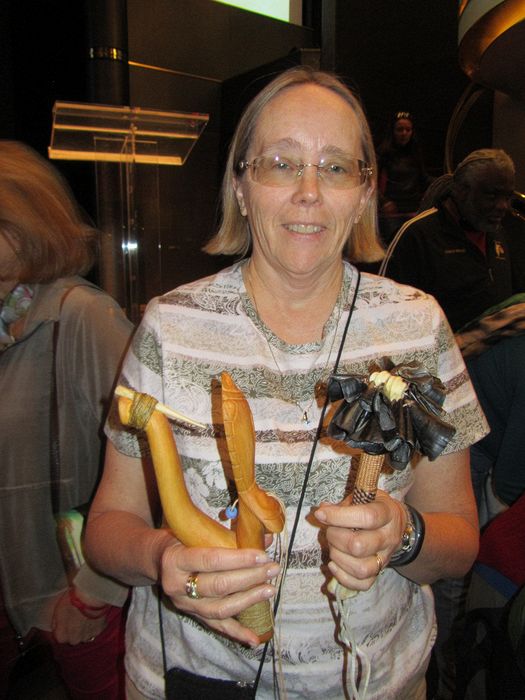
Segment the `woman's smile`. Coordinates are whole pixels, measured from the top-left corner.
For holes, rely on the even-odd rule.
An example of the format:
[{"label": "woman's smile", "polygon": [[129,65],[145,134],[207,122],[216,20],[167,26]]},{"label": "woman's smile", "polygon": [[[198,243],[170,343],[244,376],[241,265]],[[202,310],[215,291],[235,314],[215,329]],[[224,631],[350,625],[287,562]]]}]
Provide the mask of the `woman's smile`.
[{"label": "woman's smile", "polygon": [[314,234],[319,233],[325,228],[321,226],[313,224],[291,223],[289,224],[284,224],[284,227],[288,230],[294,233],[305,234]]}]

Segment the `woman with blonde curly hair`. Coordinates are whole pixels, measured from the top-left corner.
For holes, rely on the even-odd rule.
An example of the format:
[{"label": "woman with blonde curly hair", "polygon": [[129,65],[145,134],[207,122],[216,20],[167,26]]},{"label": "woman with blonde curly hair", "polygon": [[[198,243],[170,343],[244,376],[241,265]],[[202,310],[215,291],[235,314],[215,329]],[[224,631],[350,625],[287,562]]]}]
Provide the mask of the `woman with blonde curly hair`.
[{"label": "woman with blonde curly hair", "polygon": [[[1,569],[0,576],[2,635],[16,636],[20,648],[42,640],[50,644],[71,699],[117,700],[121,693],[117,659],[122,656],[122,609],[128,589],[93,570],[80,556],[72,567],[69,551],[62,551],[57,534],[57,515],[88,504],[99,479],[102,447],[101,428],[120,361],[133,327],[111,297],[83,277],[95,263],[97,232],[87,224],[64,178],[44,158],[22,143],[0,140],[0,396],[0,451],[2,455],[0,486]],[[2,654],[2,675],[5,680],[9,656]]]}]

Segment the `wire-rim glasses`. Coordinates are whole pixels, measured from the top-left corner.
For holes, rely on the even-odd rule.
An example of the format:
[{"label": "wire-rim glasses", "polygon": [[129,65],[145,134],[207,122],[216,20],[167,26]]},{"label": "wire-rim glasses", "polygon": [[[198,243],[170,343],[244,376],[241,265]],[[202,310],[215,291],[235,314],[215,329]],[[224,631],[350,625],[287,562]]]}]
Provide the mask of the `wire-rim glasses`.
[{"label": "wire-rim glasses", "polygon": [[319,164],[309,163],[297,163],[291,158],[278,155],[268,156],[253,157],[252,161],[241,161],[238,166],[241,172],[250,168],[253,180],[261,184],[274,187],[282,187],[292,185],[302,176],[306,168],[313,167],[317,169],[317,175],[326,186],[336,189],[350,189],[360,186],[372,175],[373,169],[363,160],[350,157],[338,156],[321,160]]}]

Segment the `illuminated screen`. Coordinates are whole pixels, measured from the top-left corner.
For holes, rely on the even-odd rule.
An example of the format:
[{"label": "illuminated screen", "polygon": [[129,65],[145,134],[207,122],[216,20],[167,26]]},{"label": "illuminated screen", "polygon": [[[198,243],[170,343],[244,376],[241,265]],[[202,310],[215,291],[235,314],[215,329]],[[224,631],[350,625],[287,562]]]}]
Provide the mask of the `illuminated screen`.
[{"label": "illuminated screen", "polygon": [[239,0],[235,1],[225,0],[215,0],[218,2],[268,16],[279,20],[301,24],[300,0]]}]

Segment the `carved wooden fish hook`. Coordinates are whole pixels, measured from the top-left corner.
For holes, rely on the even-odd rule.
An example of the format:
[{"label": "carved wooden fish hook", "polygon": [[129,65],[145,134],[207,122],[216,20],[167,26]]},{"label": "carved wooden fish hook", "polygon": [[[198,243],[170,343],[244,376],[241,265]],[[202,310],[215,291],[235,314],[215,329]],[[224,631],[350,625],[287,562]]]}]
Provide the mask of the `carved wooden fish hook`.
[{"label": "carved wooden fish hook", "polygon": [[[187,547],[198,547],[255,548],[264,550],[264,536],[266,532],[275,534],[282,531],[285,519],[282,507],[279,501],[259,487],[255,479],[255,433],[251,411],[244,396],[227,372],[221,374],[222,388],[222,406],[226,440],[239,501],[239,510],[235,525],[235,530],[229,529],[201,511],[194,505],[187,490],[179,455],[167,415],[183,421],[195,424],[196,422],[156,402],[154,398],[120,386],[115,390],[118,397],[119,413],[122,423],[145,431],[149,444],[164,516],[168,525],[176,538]],[[261,642],[267,641],[273,635],[273,627],[270,601],[264,601],[248,608],[238,616],[241,623],[256,632]]]}]

